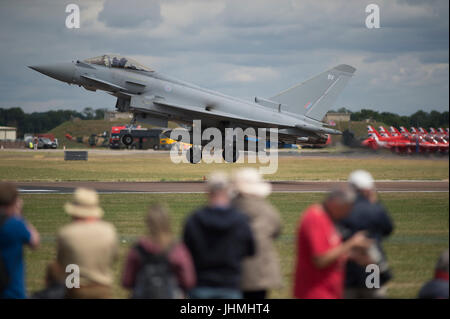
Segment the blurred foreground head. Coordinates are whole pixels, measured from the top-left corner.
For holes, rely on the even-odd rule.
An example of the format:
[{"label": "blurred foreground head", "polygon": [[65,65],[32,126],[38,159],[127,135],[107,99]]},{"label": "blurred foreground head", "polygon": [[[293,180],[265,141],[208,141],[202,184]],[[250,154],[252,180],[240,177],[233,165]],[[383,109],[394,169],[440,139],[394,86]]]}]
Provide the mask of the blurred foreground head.
[{"label": "blurred foreground head", "polygon": [[18,197],[18,192],[16,187],[14,184],[7,182],[0,182],[0,207],[6,207],[11,205],[15,202]]},{"label": "blurred foreground head", "polygon": [[227,206],[231,199],[231,183],[228,175],[224,172],[220,171],[217,171],[210,174],[207,179],[207,188],[209,195],[209,199],[210,205],[215,206]]},{"label": "blurred foreground head", "polygon": [[447,278],[448,280],[449,266],[449,251],[447,248],[441,255],[437,263],[435,268],[435,272],[438,274],[447,274]]},{"label": "blurred foreground head", "polygon": [[15,205],[17,201],[18,197],[18,192],[16,187],[14,184],[7,182],[0,182],[0,213],[4,213],[9,214],[13,212],[10,212]]},{"label": "blurred foreground head", "polygon": [[264,180],[258,170],[254,168],[244,168],[238,170],[234,172],[232,178],[232,182],[234,189],[238,194],[254,196],[264,198],[268,196],[271,192],[271,184],[265,181]]},{"label": "blurred foreground head", "polygon": [[149,232],[151,239],[159,244],[163,247],[166,247],[171,242],[172,238],[171,231],[169,214],[167,209],[164,205],[156,204],[150,207],[147,214],[146,218],[146,222]]},{"label": "blurred foreground head", "polygon": [[333,189],[330,193],[329,193],[324,202],[324,206],[327,211],[330,215],[332,219],[337,220],[345,218],[350,212],[356,199],[356,194],[353,188],[348,185],[343,185]]},{"label": "blurred foreground head", "polygon": [[74,193],[72,201],[66,203],[64,207],[67,214],[75,218],[82,219],[98,219],[102,217],[104,213],[103,209],[99,205],[99,198],[97,193],[95,190],[84,188],[77,188]]}]

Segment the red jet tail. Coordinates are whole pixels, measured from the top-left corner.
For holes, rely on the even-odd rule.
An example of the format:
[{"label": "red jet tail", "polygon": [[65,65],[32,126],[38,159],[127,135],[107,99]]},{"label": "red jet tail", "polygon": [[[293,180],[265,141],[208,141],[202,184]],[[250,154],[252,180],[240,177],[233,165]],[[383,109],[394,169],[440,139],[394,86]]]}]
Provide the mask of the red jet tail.
[{"label": "red jet tail", "polygon": [[392,126],[390,126],[390,129],[391,135],[401,136],[401,135],[400,131],[396,128]]},{"label": "red jet tail", "polygon": [[391,137],[391,135],[383,126],[379,126],[379,130],[380,134],[381,135],[385,137]]},{"label": "red jet tail", "polygon": [[372,126],[368,125],[367,127],[368,129],[368,133],[369,137],[375,135],[377,137],[381,137],[378,131],[375,130]]}]

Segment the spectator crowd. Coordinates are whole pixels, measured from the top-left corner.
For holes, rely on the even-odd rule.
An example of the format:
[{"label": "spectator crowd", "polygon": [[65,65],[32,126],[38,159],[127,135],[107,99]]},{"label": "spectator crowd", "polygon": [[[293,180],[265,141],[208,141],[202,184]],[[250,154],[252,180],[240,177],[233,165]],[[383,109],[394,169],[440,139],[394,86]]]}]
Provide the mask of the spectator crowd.
[{"label": "spectator crowd", "polygon": [[[271,187],[254,168],[242,168],[230,175],[220,172],[213,172],[207,180],[207,203],[190,214],[184,224],[182,237],[179,241],[171,230],[170,212],[164,205],[154,204],[148,210],[145,220],[147,232],[133,244],[127,254],[121,276],[121,285],[129,291],[131,298],[146,299],[198,298],[203,299],[263,299],[269,296],[270,291],[283,286],[280,262],[275,243],[282,232],[282,220],[279,212],[267,199],[271,192]],[[387,298],[386,288],[393,275],[383,248],[383,241],[393,233],[394,226],[388,212],[378,199],[374,181],[369,172],[359,170],[351,173],[347,183],[330,191],[322,202],[313,204],[300,214],[295,241],[295,265],[292,278],[293,297],[302,299]],[[29,296],[39,299],[101,299],[112,298],[114,278],[113,267],[118,258],[118,235],[114,225],[102,219],[105,213],[100,205],[98,194],[93,189],[80,188],[75,190],[71,200],[64,205],[65,212],[71,217],[71,221],[59,229],[56,238],[56,259],[47,265],[44,289]],[[0,298],[26,298],[24,246],[39,249],[40,237],[35,227],[24,219],[22,213],[23,203],[13,183],[0,182]],[[438,260],[434,278],[424,285],[419,294],[419,298],[448,298],[448,249]]]}]

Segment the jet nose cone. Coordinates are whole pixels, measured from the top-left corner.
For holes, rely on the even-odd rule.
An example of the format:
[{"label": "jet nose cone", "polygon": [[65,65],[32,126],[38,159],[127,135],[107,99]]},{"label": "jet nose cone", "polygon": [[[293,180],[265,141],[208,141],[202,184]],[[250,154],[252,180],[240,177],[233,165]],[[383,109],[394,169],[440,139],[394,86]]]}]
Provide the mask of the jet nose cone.
[{"label": "jet nose cone", "polygon": [[45,65],[31,66],[27,66],[36,71],[53,78],[65,82],[72,83],[75,69],[74,63],[61,63],[57,64]]}]

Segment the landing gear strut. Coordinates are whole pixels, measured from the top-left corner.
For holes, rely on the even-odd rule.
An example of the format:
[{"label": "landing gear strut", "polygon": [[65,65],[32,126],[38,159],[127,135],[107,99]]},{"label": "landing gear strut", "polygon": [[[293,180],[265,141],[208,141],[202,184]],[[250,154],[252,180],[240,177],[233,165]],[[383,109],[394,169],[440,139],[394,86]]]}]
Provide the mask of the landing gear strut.
[{"label": "landing gear strut", "polygon": [[[193,146],[187,150],[185,154],[187,161],[192,164],[199,164],[202,159],[202,147],[198,146]],[[230,146],[224,148],[222,151],[222,156],[225,161],[229,163],[236,163],[239,158],[239,151],[236,147],[236,145],[228,145]]]},{"label": "landing gear strut", "polygon": [[235,143],[226,145],[222,152],[222,156],[225,161],[229,163],[234,163],[238,160],[239,156],[239,151],[237,148]]},{"label": "landing gear strut", "polygon": [[186,153],[186,159],[192,164],[196,164],[200,162],[202,158],[202,150],[201,146],[193,146],[187,150]]}]

